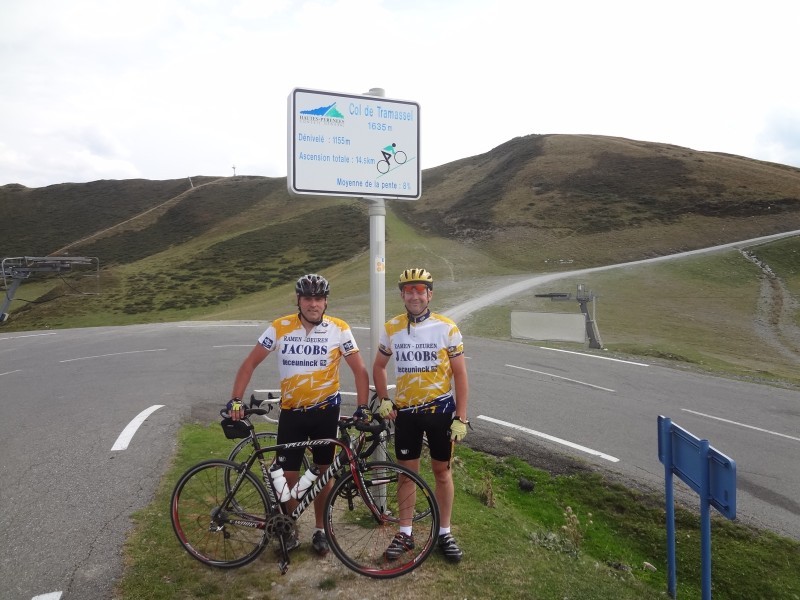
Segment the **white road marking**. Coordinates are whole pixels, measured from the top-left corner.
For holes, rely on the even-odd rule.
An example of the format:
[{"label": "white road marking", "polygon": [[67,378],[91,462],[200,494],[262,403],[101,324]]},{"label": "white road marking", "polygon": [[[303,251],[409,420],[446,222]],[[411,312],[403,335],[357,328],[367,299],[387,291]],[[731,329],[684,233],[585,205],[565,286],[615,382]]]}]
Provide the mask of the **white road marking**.
[{"label": "white road marking", "polygon": [[522,370],[547,376],[563,380],[593,388],[605,391],[612,392],[616,392],[613,389],[607,388],[568,378],[549,373],[518,366],[507,364],[504,366],[508,367]]},{"label": "white road marking", "polygon": [[224,323],[213,323],[193,324],[189,325],[185,324],[177,326],[180,328],[197,328],[220,327],[253,327],[262,325],[257,323]]},{"label": "white road marking", "polygon": [[165,347],[164,348],[157,349],[123,352],[92,356],[81,357],[72,359],[68,359],[59,361],[59,363],[65,363],[83,360],[88,360],[92,359],[124,355],[141,353],[166,351]]},{"label": "white road marking", "polygon": [[27,334],[0,338],[0,341],[18,339],[33,337],[47,336],[52,335],[56,335],[56,332],[47,332],[49,333]]},{"label": "white road marking", "polygon": [[38,595],[32,598],[32,600],[59,600],[62,595],[62,591],[53,592],[41,595]]},{"label": "white road marking", "polygon": [[569,441],[565,440],[540,432],[514,424],[489,417],[480,415],[476,418],[514,429],[545,439],[549,441],[564,445],[569,447],[612,462],[619,462],[618,458],[612,456]]},{"label": "white road marking", "polygon": [[16,373],[21,372],[21,370],[19,369],[16,370],[3,373],[0,373],[0,376]]},{"label": "white road marking", "polygon": [[165,405],[154,405],[143,411],[128,424],[117,439],[111,450],[112,451],[125,450],[133,436],[141,425],[150,414],[164,406]]},{"label": "white road marking", "polygon": [[609,357],[568,350],[545,347],[542,346],[541,349],[546,350],[571,354],[574,354],[586,357],[612,361],[638,366],[649,367],[650,365],[648,364],[636,362]]},{"label": "white road marking", "polygon": [[240,347],[245,347],[249,348],[253,347],[253,344],[229,344],[225,345],[215,345],[211,347],[214,348],[221,348]]},{"label": "white road marking", "polygon": [[742,427],[762,432],[796,441],[800,441],[800,438],[776,432],[750,425],[745,424],[719,417],[688,409],[681,409],[682,411],[731,424]]}]

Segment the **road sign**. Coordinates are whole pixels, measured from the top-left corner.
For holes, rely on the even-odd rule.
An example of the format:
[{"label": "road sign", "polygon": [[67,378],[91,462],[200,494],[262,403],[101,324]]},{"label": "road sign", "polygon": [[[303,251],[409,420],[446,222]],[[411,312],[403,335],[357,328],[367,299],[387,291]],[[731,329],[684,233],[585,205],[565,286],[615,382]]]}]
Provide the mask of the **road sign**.
[{"label": "road sign", "polygon": [[[728,519],[736,519],[736,466],[734,461],[714,448],[703,444],[701,440],[686,430],[659,415],[659,461],[669,468],[695,492],[706,500]],[[671,436],[670,444],[666,444],[666,436]],[[671,457],[667,454],[670,445]],[[707,484],[708,490],[703,489]]]},{"label": "road sign", "polygon": [[393,199],[417,200],[421,195],[420,146],[420,109],[418,103],[363,95],[353,95],[297,88],[289,95],[288,136],[288,166],[287,187],[291,193],[305,195],[375,197]]},{"label": "road sign", "polygon": [[711,447],[707,439],[701,439],[675,424],[668,417],[658,416],[658,456],[665,469],[665,484],[668,572],[668,594],[676,599],[676,573],[674,501],[672,475],[676,475],[700,496],[701,544],[701,584],[702,600],[711,600],[711,529],[710,506],[717,508],[725,517],[733,520],[736,516],[736,465],[733,460]]}]

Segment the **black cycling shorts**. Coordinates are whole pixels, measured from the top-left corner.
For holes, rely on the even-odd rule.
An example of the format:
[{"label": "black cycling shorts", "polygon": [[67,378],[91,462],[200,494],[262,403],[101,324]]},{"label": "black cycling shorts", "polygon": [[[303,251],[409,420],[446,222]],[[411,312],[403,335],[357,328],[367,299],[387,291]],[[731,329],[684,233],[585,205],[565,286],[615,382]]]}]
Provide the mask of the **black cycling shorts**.
[{"label": "black cycling shorts", "polygon": [[427,436],[431,459],[441,461],[450,461],[452,448],[450,434],[450,429],[454,413],[441,413],[437,414],[404,412],[399,411],[395,420],[395,452],[398,460],[412,460],[420,458],[423,442],[423,433]]},{"label": "black cycling shorts", "polygon": [[[330,438],[337,438],[338,433],[339,405],[315,410],[303,411],[281,410],[279,417],[277,440],[278,444]],[[277,453],[278,464],[286,471],[299,471],[302,463],[302,459],[305,448],[283,450]],[[328,465],[332,463],[336,447],[332,444],[326,444],[312,447],[313,461],[316,465]]]}]

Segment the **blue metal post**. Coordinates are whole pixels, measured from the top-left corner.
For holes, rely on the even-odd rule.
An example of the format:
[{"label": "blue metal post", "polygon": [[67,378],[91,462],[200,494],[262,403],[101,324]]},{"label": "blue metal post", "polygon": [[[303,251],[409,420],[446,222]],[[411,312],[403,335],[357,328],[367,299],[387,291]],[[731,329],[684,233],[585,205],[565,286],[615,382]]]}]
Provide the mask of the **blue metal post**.
[{"label": "blue metal post", "polygon": [[700,496],[701,500],[700,512],[701,520],[701,564],[702,574],[701,578],[702,594],[702,600],[711,600],[711,524],[710,513],[711,501],[709,455],[709,441],[700,439],[700,456],[702,461],[700,486],[701,492]]},{"label": "blue metal post", "polygon": [[676,598],[676,543],[674,509],[674,501],[672,459],[672,424],[670,418],[662,418],[661,423],[661,428],[660,432],[664,457],[665,481],[665,499],[667,539],[668,579],[668,592],[671,598]]}]

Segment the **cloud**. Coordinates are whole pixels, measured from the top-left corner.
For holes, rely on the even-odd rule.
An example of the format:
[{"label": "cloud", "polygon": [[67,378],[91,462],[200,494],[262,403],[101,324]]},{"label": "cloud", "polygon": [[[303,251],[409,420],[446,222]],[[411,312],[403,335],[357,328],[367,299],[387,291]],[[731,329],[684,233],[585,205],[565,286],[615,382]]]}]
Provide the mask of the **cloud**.
[{"label": "cloud", "polygon": [[784,108],[772,109],[767,115],[765,126],[758,138],[760,149],[759,154],[764,155],[765,159],[792,165],[800,166],[800,111],[796,109]]},{"label": "cloud", "polygon": [[389,97],[421,104],[421,167],[426,168],[484,152],[516,136],[538,133],[577,133],[611,135],[730,153],[799,165],[794,140],[780,138],[787,121],[779,106],[800,107],[800,79],[794,76],[794,28],[800,14],[799,4],[765,0],[758,6],[737,1],[700,3],[678,0],[664,6],[626,0],[555,3],[461,0],[391,2],[387,0],[120,0],[5,0],[0,6],[0,115],[0,183],[18,182],[30,186],[111,176],[165,179],[197,174],[239,174],[285,176],[287,97],[296,86],[356,95],[381,86]]}]

